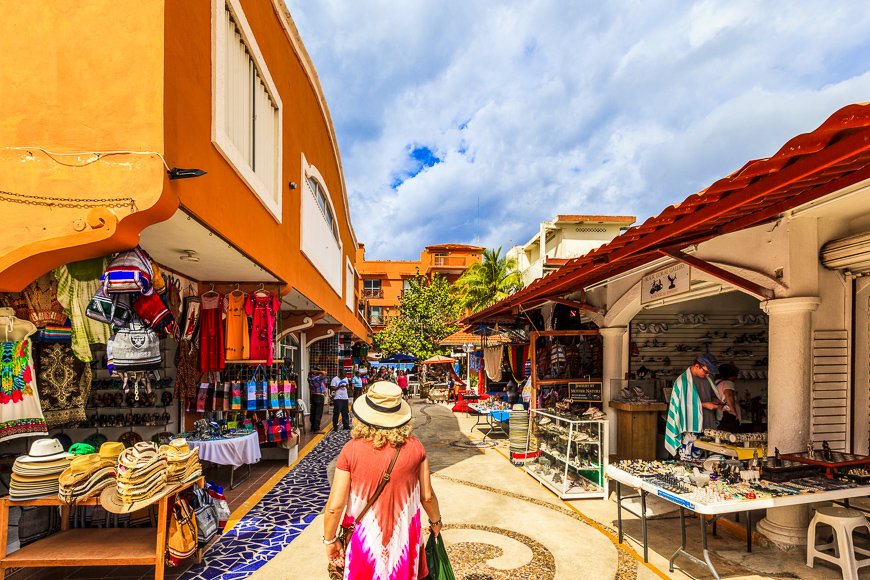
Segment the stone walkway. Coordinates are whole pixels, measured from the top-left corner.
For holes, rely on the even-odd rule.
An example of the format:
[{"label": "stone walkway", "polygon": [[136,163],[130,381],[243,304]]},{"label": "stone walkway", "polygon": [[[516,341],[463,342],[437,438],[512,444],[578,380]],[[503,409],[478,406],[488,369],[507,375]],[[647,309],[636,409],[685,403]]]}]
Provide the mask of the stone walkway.
[{"label": "stone walkway", "polygon": [[[638,544],[630,540],[621,545],[616,542],[616,509],[613,501],[595,500],[562,501],[506,459],[507,441],[494,445],[481,442],[478,430],[469,435],[474,418],[452,413],[448,407],[414,401],[415,434],[424,442],[433,472],[433,484],[442,508],[445,541],[458,580],[533,579],[537,580],[586,579],[651,580],[657,578],[712,578],[707,570],[682,559],[673,573],[667,573],[667,560],[679,544],[679,526],[672,518],[650,522],[650,564],[642,563]],[[322,512],[329,490],[327,473],[348,436],[346,432],[329,434],[259,500],[252,498],[252,507],[207,554],[202,565],[190,570],[184,578],[317,580],[326,578],[324,549],[321,543]],[[743,551],[743,541],[720,532],[720,536],[710,539],[713,559],[724,579],[795,578],[817,579],[840,577],[834,568],[817,562],[815,570],[805,567],[802,552],[785,553],[758,544],[750,555]],[[639,536],[639,522],[626,514],[626,531]],[[690,531],[690,550],[697,552],[697,540]]]}]

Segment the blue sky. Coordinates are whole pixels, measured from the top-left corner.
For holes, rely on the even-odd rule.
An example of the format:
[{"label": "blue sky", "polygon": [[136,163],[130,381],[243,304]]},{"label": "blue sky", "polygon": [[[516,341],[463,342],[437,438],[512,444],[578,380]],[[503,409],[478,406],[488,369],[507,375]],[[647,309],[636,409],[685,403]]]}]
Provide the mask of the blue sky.
[{"label": "blue sky", "polygon": [[641,221],[741,167],[748,160],[770,156],[792,136],[812,130],[843,105],[870,100],[870,14],[864,2],[632,2],[516,1],[288,0],[288,6],[319,74],[338,134],[354,228],[370,259],[414,259],[425,245],[449,242],[502,246],[526,242],[538,229],[538,222],[560,214],[629,214]]}]

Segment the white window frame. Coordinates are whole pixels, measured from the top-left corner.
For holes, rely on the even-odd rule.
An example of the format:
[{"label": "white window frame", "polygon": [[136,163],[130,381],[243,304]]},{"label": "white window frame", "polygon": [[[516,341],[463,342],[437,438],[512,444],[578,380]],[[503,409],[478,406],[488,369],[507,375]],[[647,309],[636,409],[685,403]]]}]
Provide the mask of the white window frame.
[{"label": "white window frame", "polygon": [[[343,295],[344,266],[341,257],[345,256],[344,249],[334,204],[325,180],[316,167],[308,162],[306,156],[302,152],[301,157],[301,183],[304,184],[300,196],[310,196],[309,201],[300,200],[301,219],[300,224],[300,247],[302,252],[322,275],[339,297]],[[317,226],[308,222],[306,208],[311,201],[318,207],[317,213],[323,218],[323,225],[328,227],[328,222],[317,200],[316,194],[309,185],[309,178],[313,178],[318,183],[334,219],[334,228],[328,228],[333,237],[330,241],[318,233]],[[336,254],[326,259],[323,254]]]},{"label": "white window frame", "polygon": [[[283,103],[247,20],[239,0],[212,0],[212,143],[278,223],[282,223],[283,193]],[[259,76],[278,111],[277,128],[278,133],[275,156],[275,182],[271,188],[254,172],[228,135],[224,115],[227,105],[223,89],[226,84],[227,73],[223,57],[226,52],[228,40],[224,23],[224,13],[229,9],[256,66]]]},{"label": "white window frame", "polygon": [[345,273],[346,277],[345,284],[345,293],[346,291],[345,301],[348,308],[351,312],[355,312],[356,301],[355,297],[357,285],[357,276],[356,271],[349,257],[346,257],[346,262]]}]

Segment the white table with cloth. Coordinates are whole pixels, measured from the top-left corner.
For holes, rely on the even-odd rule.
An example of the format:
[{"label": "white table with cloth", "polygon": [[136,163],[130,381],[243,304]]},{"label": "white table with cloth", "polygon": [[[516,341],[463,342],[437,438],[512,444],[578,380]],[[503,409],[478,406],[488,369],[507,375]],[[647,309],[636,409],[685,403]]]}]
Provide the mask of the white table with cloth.
[{"label": "white table with cloth", "polygon": [[[230,489],[243,482],[249,478],[251,473],[251,465],[260,461],[261,455],[257,431],[254,431],[247,435],[235,437],[211,439],[206,440],[188,439],[188,444],[193,448],[197,448],[200,460],[209,462],[218,465],[225,465],[230,466]],[[235,470],[243,466],[247,466],[247,473],[240,481],[234,481]]]}]

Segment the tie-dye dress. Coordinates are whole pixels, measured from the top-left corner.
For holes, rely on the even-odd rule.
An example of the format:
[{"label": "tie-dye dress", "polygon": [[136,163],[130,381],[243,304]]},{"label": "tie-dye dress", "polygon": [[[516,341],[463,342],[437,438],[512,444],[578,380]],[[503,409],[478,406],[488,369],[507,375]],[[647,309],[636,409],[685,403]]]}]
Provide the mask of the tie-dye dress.
[{"label": "tie-dye dress", "polygon": [[[345,580],[370,579],[375,580],[411,580],[427,576],[422,536],[419,468],[426,455],[422,444],[415,438],[409,438],[402,448],[390,479],[379,498],[357,526],[347,550]],[[395,452],[395,448],[389,446],[376,450],[369,440],[353,439],[345,445],[338,458],[337,468],[350,473],[351,490],[344,525],[352,523],[374,493]]]}]

